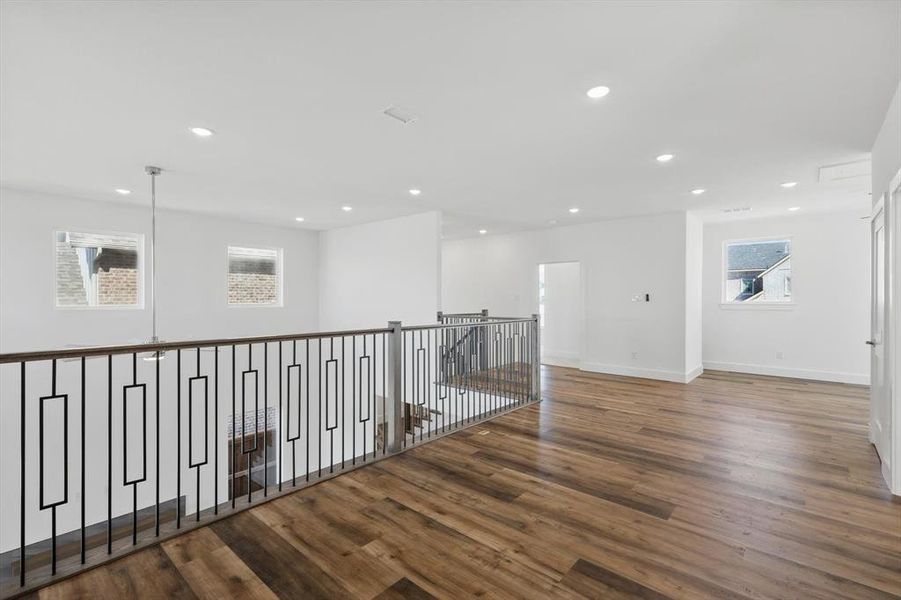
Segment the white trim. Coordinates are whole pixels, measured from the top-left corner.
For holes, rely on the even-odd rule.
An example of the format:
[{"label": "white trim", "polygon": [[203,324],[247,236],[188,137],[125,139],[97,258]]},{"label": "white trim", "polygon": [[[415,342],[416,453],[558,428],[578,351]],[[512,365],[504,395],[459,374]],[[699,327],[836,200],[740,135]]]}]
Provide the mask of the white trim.
[{"label": "white trim", "polygon": [[581,362],[580,357],[578,352],[548,352],[544,351],[541,356],[541,363],[549,365],[573,368],[579,368]]},{"label": "white trim", "polygon": [[859,385],[869,385],[870,379],[870,373],[854,373],[782,367],[766,365],[723,362],[714,362],[704,361],[704,370],[714,370],[783,377],[821,381],[845,383]]},{"label": "white trim", "polygon": [[699,365],[685,373],[684,383],[689,383],[699,376],[703,374],[704,370],[704,365]]},{"label": "white trim", "polygon": [[796,303],[792,302],[761,301],[763,302],[721,302],[719,305],[721,309],[734,310],[791,310],[796,307]]},{"label": "white trim", "polygon": [[895,262],[901,260],[901,202],[896,201],[895,194],[901,194],[901,168],[891,180],[888,190],[888,207],[886,227],[889,232],[887,254],[886,259],[889,276],[886,280],[888,293],[888,318],[886,324],[888,343],[887,352],[888,364],[894,363],[894,370],[888,370],[889,400],[891,407],[891,458],[883,462],[885,468],[884,475],[890,475],[886,479],[893,494],[901,496],[901,359],[901,293],[901,266]]},{"label": "white trim", "polygon": [[688,372],[683,372],[659,369],[631,367],[630,366],[606,364],[589,362],[583,362],[581,366],[581,370],[590,372],[667,381],[679,383],[687,383],[699,375],[703,371],[703,367],[698,367]]}]

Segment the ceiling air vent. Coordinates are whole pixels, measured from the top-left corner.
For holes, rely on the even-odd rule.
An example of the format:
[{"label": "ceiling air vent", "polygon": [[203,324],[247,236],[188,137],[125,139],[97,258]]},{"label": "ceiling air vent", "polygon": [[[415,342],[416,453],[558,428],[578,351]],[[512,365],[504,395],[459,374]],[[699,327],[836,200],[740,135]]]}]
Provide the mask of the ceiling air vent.
[{"label": "ceiling air vent", "polygon": [[871,173],[871,161],[868,159],[861,160],[838,164],[822,166],[819,170],[819,182],[823,183],[847,181],[859,178],[869,177]]},{"label": "ceiling air vent", "polygon": [[392,118],[406,125],[415,122],[416,116],[409,110],[396,106],[392,105],[382,111],[384,115]]},{"label": "ceiling air vent", "polygon": [[751,211],[753,209],[750,207],[737,207],[735,208],[731,208],[723,209],[722,212],[725,213],[734,213]]}]

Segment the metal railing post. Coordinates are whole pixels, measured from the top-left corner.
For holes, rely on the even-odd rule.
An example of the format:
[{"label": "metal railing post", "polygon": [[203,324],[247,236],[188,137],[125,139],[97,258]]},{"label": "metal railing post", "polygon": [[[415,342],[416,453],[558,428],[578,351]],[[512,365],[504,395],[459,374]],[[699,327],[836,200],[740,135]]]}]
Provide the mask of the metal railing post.
[{"label": "metal railing post", "polygon": [[402,404],[402,323],[398,321],[390,321],[388,327],[392,330],[388,337],[387,373],[388,377],[386,411],[385,417],[387,429],[386,446],[389,453],[399,452],[402,448],[404,439],[404,412]]},{"label": "metal railing post", "polygon": [[437,322],[439,323],[443,323],[443,311],[437,311]]},{"label": "metal railing post", "polygon": [[[486,327],[484,325],[478,328],[478,344],[479,366],[479,370],[487,371],[488,367],[488,356],[487,345]],[[482,309],[480,322],[484,323],[488,321],[489,314],[488,309]]]},{"label": "metal railing post", "polygon": [[531,395],[533,401],[541,401],[541,360],[540,353],[541,349],[540,336],[540,323],[538,314],[532,314],[532,321],[533,334],[532,339],[532,362]]}]

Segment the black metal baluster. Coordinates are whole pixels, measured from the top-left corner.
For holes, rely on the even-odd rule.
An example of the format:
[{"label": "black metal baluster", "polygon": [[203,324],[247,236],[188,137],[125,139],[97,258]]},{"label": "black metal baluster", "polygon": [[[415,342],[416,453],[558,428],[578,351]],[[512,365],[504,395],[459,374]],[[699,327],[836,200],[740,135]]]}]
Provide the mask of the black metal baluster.
[{"label": "black metal baluster", "polygon": [[[237,468],[237,440],[236,417],[236,392],[237,384],[236,375],[237,371],[236,364],[236,347],[232,343],[232,359],[231,363],[232,371],[232,427],[231,450],[231,466],[230,493],[232,508],[236,507],[235,475]],[[243,415],[242,417],[242,436],[243,434]]]},{"label": "black metal baluster", "polygon": [[177,483],[176,506],[176,527],[180,530],[181,522],[181,512],[180,508],[181,498],[181,348],[176,350],[176,359],[177,373],[176,382],[177,394],[176,398],[177,404],[177,426],[176,430],[177,436],[177,441],[176,446],[177,452],[176,469]]},{"label": "black metal baluster", "polygon": [[[355,440],[356,418],[356,397],[357,393],[356,384],[356,335],[352,336],[352,358],[351,362],[352,380],[352,385],[351,420],[352,430],[351,428],[352,448],[352,465],[355,465]],[[344,357],[342,350],[342,360]],[[342,433],[342,442],[343,440],[343,431]],[[360,375],[362,380],[362,372]],[[343,385],[343,376],[342,383]]]},{"label": "black metal baluster", "polygon": [[214,496],[213,509],[214,515],[218,515],[218,436],[219,428],[218,387],[219,375],[218,346],[214,346],[214,429],[214,443],[213,447],[214,465]]},{"label": "black metal baluster", "polygon": [[[195,468],[196,480],[196,515],[195,522],[199,522],[201,509],[201,464],[194,464],[193,457],[193,407],[192,403],[193,397],[193,389],[189,381],[189,465]],[[204,405],[205,410],[204,412],[205,434],[204,439],[205,455],[207,455],[208,437],[208,384],[205,380],[204,387],[205,396]],[[201,349],[198,347],[196,351],[196,378],[201,378]]]},{"label": "black metal baluster", "polygon": [[[288,374],[287,383],[286,410],[285,427],[285,441],[292,443],[292,486],[296,488],[296,440],[301,437],[302,403],[302,384],[303,370],[302,365],[297,364],[296,343],[296,339],[292,343],[292,364],[288,366],[287,370]],[[292,398],[291,373],[292,369],[298,369],[297,388],[297,435],[291,436],[291,414]]]},{"label": "black metal baluster", "polygon": [[309,430],[310,424],[309,411],[310,407],[309,392],[310,391],[309,382],[310,363],[309,358],[309,337],[305,341],[305,353],[306,375],[306,397],[307,417],[305,421],[306,425],[306,451],[305,455],[306,459],[305,480],[309,482],[310,464],[310,441]]},{"label": "black metal baluster", "polygon": [[264,417],[263,435],[264,469],[263,467],[264,481],[263,494],[265,499],[268,495],[268,346],[268,342],[263,342],[264,356],[264,383],[263,387],[264,393],[264,409],[263,413]]},{"label": "black metal baluster", "polygon": [[317,436],[318,440],[318,449],[317,453],[318,457],[318,477],[321,477],[322,465],[322,449],[321,445],[322,429],[322,411],[323,407],[322,396],[322,338],[318,338],[319,342],[318,357],[318,370],[319,374],[318,381],[318,393],[319,405],[318,418],[319,424]]},{"label": "black metal baluster", "polygon": [[26,470],[25,466],[26,456],[26,362],[21,362],[20,367],[21,387],[20,410],[20,548],[19,552],[20,586],[25,586],[26,565],[25,556],[26,534],[25,500],[26,492]]},{"label": "black metal baluster", "polygon": [[[368,369],[368,374],[371,384],[371,388],[367,393],[367,412],[371,426],[372,434],[372,446],[373,451],[372,458],[375,459],[377,447],[376,442],[377,422],[377,418],[372,418],[377,412],[376,402],[377,370],[377,362],[378,358],[376,341],[377,337],[373,332],[371,345],[372,347],[372,362]],[[364,436],[365,434],[365,425],[364,427]]]},{"label": "black metal baluster", "polygon": [[[258,400],[259,393],[258,370],[253,370],[253,343],[248,343],[248,369],[242,373],[242,430],[241,447],[242,455],[246,455],[245,462],[247,469],[247,499],[249,505],[252,501],[252,480],[253,454],[258,450],[259,442],[259,419]],[[244,443],[246,436],[246,388],[245,384],[246,376],[253,372],[254,388],[254,400],[253,445],[249,450],[245,450]]]},{"label": "black metal baluster", "polygon": [[[146,480],[146,443],[147,439],[146,384],[137,384],[137,353],[132,353],[133,384],[123,386],[122,417],[123,431],[123,486],[132,485],[133,506],[132,517],[132,541],[135,546],[137,542],[137,484]],[[142,437],[141,447],[142,462],[141,477],[129,480],[128,467],[128,390],[140,388],[142,395],[141,401]]]},{"label": "black metal baluster", "polygon": [[107,507],[108,511],[107,526],[107,554],[111,554],[112,550],[112,355],[108,355],[108,429],[107,433],[108,445],[108,456]]},{"label": "black metal baluster", "polygon": [[388,434],[387,427],[386,400],[387,359],[386,350],[386,334],[382,332],[382,363],[383,367],[382,372],[382,409],[383,407],[382,416],[383,426],[382,445],[383,455],[387,454],[387,438]]},{"label": "black metal baluster", "polygon": [[81,478],[80,485],[81,489],[80,518],[81,523],[80,532],[80,562],[84,565],[86,558],[86,519],[85,498],[86,478],[85,474],[86,468],[86,440],[85,436],[86,426],[86,358],[81,356],[80,365],[81,399]]},{"label": "black metal baluster", "polygon": [[424,359],[426,370],[426,383],[423,388],[427,391],[427,402],[428,418],[427,422],[428,432],[428,437],[431,438],[432,434],[432,428],[431,424],[432,414],[432,396],[431,359],[431,347],[432,349],[431,341],[430,330],[426,330],[426,353]]},{"label": "black metal baluster", "polygon": [[[345,375],[346,358],[345,341],[345,336],[341,336],[341,373],[340,386],[341,390],[340,403],[340,418],[341,440],[341,468],[344,469],[345,465],[345,452],[346,444],[345,439],[347,418],[346,420]],[[353,361],[351,361],[352,375],[353,378]],[[352,335],[352,345],[355,344]],[[338,387],[336,385],[336,400]],[[338,413],[336,406],[336,417]]]},{"label": "black metal baluster", "polygon": [[160,352],[157,350],[155,354],[155,456],[155,536],[159,538],[160,532],[160,392]]},{"label": "black metal baluster", "polygon": [[[280,493],[282,490],[282,483],[283,475],[282,471],[283,453],[282,447],[284,442],[283,437],[285,422],[283,415],[283,397],[282,378],[284,366],[283,365],[283,356],[282,352],[283,342],[279,340],[278,345],[278,361],[279,365],[278,378],[279,410],[278,447],[278,479],[277,488]],[[288,401],[290,407],[290,393]],[[288,384],[290,388],[290,377]]]}]

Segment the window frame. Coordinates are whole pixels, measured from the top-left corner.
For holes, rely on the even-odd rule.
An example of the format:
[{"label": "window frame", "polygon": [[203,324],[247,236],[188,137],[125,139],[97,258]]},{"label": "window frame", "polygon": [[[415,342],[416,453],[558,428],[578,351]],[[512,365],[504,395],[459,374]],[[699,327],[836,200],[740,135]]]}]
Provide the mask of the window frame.
[{"label": "window frame", "polygon": [[[90,228],[68,227],[54,227],[51,232],[52,250],[53,257],[51,274],[52,282],[52,302],[54,310],[65,311],[76,311],[109,310],[114,311],[145,310],[145,237],[143,233],[117,231]],[[74,233],[130,237],[135,237],[137,244],[137,302],[132,305],[89,305],[83,306],[59,304],[58,285],[58,263],[57,240],[59,234]]]},{"label": "window frame", "polygon": [[[230,243],[226,245],[225,260],[225,303],[228,308],[254,308],[263,309],[284,308],[284,249],[279,247],[269,246],[254,244]],[[268,250],[276,252],[276,281],[277,301],[269,304],[249,303],[233,303],[229,301],[229,286],[230,250],[233,248],[244,248],[256,250]]]},{"label": "window frame", "polygon": [[[723,240],[721,248],[721,268],[719,274],[721,291],[720,292],[720,304],[721,309],[745,310],[769,310],[792,309],[796,306],[794,289],[789,301],[757,301],[753,302],[731,301],[726,299],[726,292],[728,268],[728,249],[730,245],[776,242],[784,241],[789,243],[791,247],[791,256],[794,257],[795,251],[795,241],[793,236],[789,235],[771,236]],[[792,260],[792,278],[794,278],[794,260]]]}]

